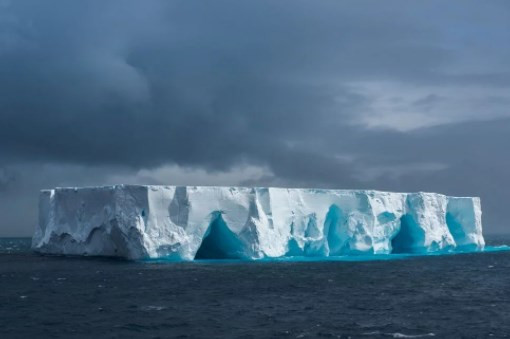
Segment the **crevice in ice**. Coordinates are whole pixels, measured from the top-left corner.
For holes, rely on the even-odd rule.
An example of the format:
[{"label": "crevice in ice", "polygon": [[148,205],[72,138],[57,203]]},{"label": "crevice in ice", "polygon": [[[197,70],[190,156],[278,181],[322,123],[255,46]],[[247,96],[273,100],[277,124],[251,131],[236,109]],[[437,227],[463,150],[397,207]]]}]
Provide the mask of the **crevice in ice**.
[{"label": "crevice in ice", "polygon": [[[89,234],[85,242],[88,246],[85,248],[93,248],[95,251],[98,250],[106,255],[115,255],[117,252],[117,250],[104,228],[104,225],[93,228]],[[89,253],[84,249],[84,255]]]},{"label": "crevice in ice", "polygon": [[145,247],[143,243],[143,237],[140,231],[137,227],[131,227],[127,230],[121,228],[117,219],[113,219],[109,222],[111,227],[110,232],[110,237],[116,251],[116,255],[124,256],[128,258],[134,257],[134,258],[147,256],[147,252]]},{"label": "crevice in ice", "polygon": [[286,256],[302,256],[303,254],[304,253],[302,247],[301,249],[299,245],[296,240],[297,239],[291,238],[288,243],[288,249],[285,255]]},{"label": "crevice in ice", "polygon": [[186,187],[180,186],[175,188],[175,192],[172,200],[169,206],[168,210],[170,219],[175,225],[179,226],[184,227],[188,224],[188,220],[190,211],[190,204],[188,195]]},{"label": "crevice in ice", "polygon": [[295,225],[293,221],[290,226],[290,236],[287,247],[287,251],[285,255],[286,256],[299,256],[303,255],[303,249],[299,244],[296,239],[295,229]]},{"label": "crevice in ice", "polygon": [[213,216],[210,224],[205,234],[201,244],[195,256],[195,259],[239,259],[244,258],[243,252],[244,246],[236,234],[230,230],[219,212],[216,212]]},{"label": "crevice in ice", "polygon": [[446,213],[446,220],[447,226],[455,241],[463,240],[466,236],[465,232],[464,232],[462,224],[458,222],[454,216],[450,213]]},{"label": "crevice in ice", "polygon": [[478,244],[469,241],[468,237],[461,222],[459,222],[457,218],[451,213],[447,212],[446,215],[446,223],[449,230],[457,246],[463,250],[473,250],[477,248]]},{"label": "crevice in ice", "polygon": [[413,217],[409,215],[403,215],[400,220],[400,229],[393,239],[391,241],[392,249],[391,253],[416,253],[421,251],[418,244],[423,244],[425,236],[424,232],[417,224]]},{"label": "crevice in ice", "polygon": [[322,232],[319,228],[316,213],[312,213],[307,216],[307,219],[305,233],[305,242],[304,251],[306,256],[328,256],[328,250],[325,245],[325,240]]},{"label": "crevice in ice", "polygon": [[315,213],[311,213],[311,214],[307,216],[308,221],[306,225],[305,233],[305,237],[308,238],[318,238],[320,235],[320,230],[318,229],[317,222],[317,217]]},{"label": "crevice in ice", "polygon": [[329,251],[329,255],[336,255],[340,254],[342,249],[344,245],[344,241],[342,240],[341,229],[343,222],[342,212],[340,208],[335,205],[331,205],[325,219],[324,230],[325,235],[327,238],[327,242]]}]

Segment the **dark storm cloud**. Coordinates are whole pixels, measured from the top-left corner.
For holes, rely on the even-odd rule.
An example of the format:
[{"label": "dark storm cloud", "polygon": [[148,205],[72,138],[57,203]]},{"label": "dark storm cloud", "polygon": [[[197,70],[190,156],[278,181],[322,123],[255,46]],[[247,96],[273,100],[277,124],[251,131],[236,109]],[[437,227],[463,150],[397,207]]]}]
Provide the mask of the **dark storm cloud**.
[{"label": "dark storm cloud", "polygon": [[[121,7],[99,2],[84,3],[62,2],[55,8],[39,3],[14,3],[12,13],[18,22],[17,33],[21,46],[5,51],[0,65],[2,72],[2,140],[13,144],[8,150],[15,155],[78,162],[108,162],[138,166],[156,165],[170,160],[219,166],[229,163],[253,146],[270,138],[269,143],[280,145],[287,138],[302,139],[325,128],[343,126],[367,99],[342,87],[339,81],[360,77],[397,75],[404,76],[424,72],[446,57],[440,47],[413,43],[414,38],[428,35],[403,22],[396,22],[385,15],[391,9],[366,7],[360,9],[328,3],[313,5],[298,2],[293,5],[269,2],[255,3],[230,2],[209,4],[183,2],[142,4],[133,2]],[[340,97],[346,101],[339,105],[334,102]],[[233,144],[237,149],[226,152]]]},{"label": "dark storm cloud", "polygon": [[0,17],[0,165],[17,175],[10,204],[26,209],[37,188],[60,184],[76,185],[108,182],[110,174],[156,168],[170,164],[213,171],[226,171],[240,164],[268,167],[270,174],[262,178],[248,179],[244,183],[402,190],[433,190],[451,194],[480,195],[490,201],[486,207],[492,224],[501,219],[504,209],[497,199],[503,199],[510,159],[505,149],[510,129],[508,104],[510,99],[510,8],[506,2],[444,1],[411,2],[407,1],[256,1],[90,1],[4,2]]}]

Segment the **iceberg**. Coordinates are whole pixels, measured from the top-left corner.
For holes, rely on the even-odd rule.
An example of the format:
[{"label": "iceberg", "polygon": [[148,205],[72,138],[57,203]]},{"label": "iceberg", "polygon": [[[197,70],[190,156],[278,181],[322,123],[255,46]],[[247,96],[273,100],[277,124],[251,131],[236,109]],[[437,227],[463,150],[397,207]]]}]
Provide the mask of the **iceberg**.
[{"label": "iceberg", "polygon": [[39,202],[39,219],[32,241],[32,248],[38,253],[121,257],[129,259],[150,259],[161,258],[178,261],[189,261],[197,259],[241,259],[248,260],[293,257],[326,257],[407,253],[421,253],[482,250],[485,244],[482,232],[480,199],[476,197],[451,197],[434,193],[399,193],[364,190],[302,189],[294,188],[123,185],[101,187],[59,188],[41,191]]}]

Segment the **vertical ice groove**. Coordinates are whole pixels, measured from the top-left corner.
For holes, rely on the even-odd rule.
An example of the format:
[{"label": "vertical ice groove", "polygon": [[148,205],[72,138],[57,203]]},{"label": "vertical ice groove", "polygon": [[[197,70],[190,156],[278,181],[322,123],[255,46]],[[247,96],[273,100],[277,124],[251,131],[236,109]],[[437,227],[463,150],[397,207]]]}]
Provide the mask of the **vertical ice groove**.
[{"label": "vertical ice groove", "polygon": [[454,197],[449,197],[448,200],[446,216],[446,223],[458,247],[467,250],[479,249],[483,248],[485,244],[482,235],[480,199],[478,198]]},{"label": "vertical ice groove", "polygon": [[372,191],[274,188],[118,185],[114,186],[79,188],[59,188],[41,191],[39,202],[39,222],[35,229],[32,246],[37,251],[45,253],[102,255],[120,256],[133,259],[162,257],[177,260],[192,260],[197,256],[233,257],[247,259],[272,258],[286,256],[325,256],[392,253],[400,252],[411,253],[458,250],[481,250],[484,246],[479,198],[452,197],[431,193],[397,193]]},{"label": "vertical ice groove", "polygon": [[405,204],[405,213],[400,219],[400,227],[399,231],[392,240],[393,253],[419,253],[426,252],[447,251],[456,247],[456,243],[447,225],[446,215],[447,203],[447,197],[439,194],[418,192],[420,193],[408,193]]}]

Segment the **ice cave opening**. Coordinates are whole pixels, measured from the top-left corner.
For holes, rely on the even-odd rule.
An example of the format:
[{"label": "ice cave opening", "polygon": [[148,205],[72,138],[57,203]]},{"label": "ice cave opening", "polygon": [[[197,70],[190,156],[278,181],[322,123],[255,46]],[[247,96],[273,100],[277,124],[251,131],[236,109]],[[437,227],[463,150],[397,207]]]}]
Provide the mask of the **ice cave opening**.
[{"label": "ice cave opening", "polygon": [[215,212],[211,218],[211,222],[207,230],[200,246],[195,256],[194,260],[211,259],[243,259],[243,244],[235,233],[230,230],[222,217],[220,212]]},{"label": "ice cave opening", "polygon": [[392,253],[398,254],[401,253],[416,253],[420,251],[419,244],[423,244],[425,236],[424,231],[416,223],[413,217],[409,215],[403,215],[400,220],[400,228],[398,232],[391,241],[392,249]]}]

